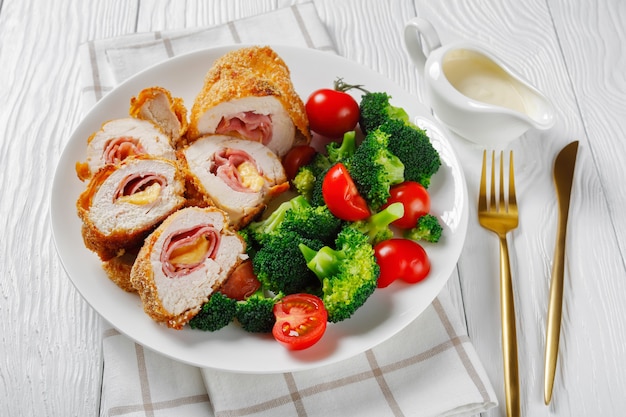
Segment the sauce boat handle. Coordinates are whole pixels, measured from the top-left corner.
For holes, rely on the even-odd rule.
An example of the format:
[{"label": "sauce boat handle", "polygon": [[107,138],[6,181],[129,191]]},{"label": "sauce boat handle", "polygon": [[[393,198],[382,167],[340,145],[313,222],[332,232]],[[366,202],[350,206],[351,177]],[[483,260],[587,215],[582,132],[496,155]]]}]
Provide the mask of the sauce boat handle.
[{"label": "sauce boat handle", "polygon": [[440,47],[441,43],[437,33],[435,29],[430,22],[423,18],[415,17],[407,22],[404,29],[404,36],[405,46],[409,55],[420,72],[423,72],[427,58],[431,51]]}]

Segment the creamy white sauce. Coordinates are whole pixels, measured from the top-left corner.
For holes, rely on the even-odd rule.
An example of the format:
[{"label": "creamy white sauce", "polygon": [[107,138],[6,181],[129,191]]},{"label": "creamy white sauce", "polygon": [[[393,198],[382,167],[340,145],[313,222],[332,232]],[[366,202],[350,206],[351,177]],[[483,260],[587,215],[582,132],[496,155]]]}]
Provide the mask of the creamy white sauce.
[{"label": "creamy white sauce", "polygon": [[527,113],[528,109],[525,103],[523,93],[524,86],[490,59],[479,53],[463,49],[457,49],[448,53],[444,58],[442,66],[444,74],[452,86],[461,93],[470,98],[481,102],[508,108],[521,113]]}]

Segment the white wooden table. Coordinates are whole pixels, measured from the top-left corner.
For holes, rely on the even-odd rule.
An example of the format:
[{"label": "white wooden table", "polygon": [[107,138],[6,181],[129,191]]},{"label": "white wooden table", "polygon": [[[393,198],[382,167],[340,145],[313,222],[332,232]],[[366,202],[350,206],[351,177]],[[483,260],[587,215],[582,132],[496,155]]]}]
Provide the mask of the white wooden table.
[{"label": "white wooden table", "polygon": [[[405,52],[401,36],[404,23],[413,16],[427,17],[435,26],[444,44],[461,38],[487,42],[495,52],[548,96],[557,107],[557,125],[546,133],[530,132],[511,145],[516,157],[520,227],[509,236],[517,313],[522,409],[524,416],[626,416],[626,227],[624,182],[626,151],[626,3],[621,0],[597,1],[573,0],[478,0],[470,2],[412,0],[315,0],[317,10],[341,55],[382,73],[415,95],[421,93],[416,71]],[[102,365],[99,317],[74,289],[62,268],[54,248],[49,221],[50,187],[59,155],[82,114],[77,46],[88,40],[139,32],[217,24],[291,5],[289,0],[88,1],[72,0],[0,0],[0,316],[0,415],[98,416]],[[500,399],[501,405],[484,416],[504,416],[498,285],[498,250],[496,237],[477,225],[475,206],[482,149],[462,141],[454,141],[466,175],[471,205],[468,238],[455,273],[445,288],[464,309],[468,330]],[[553,401],[549,408],[543,405],[543,357],[548,291],[556,224],[556,199],[551,179],[552,164],[557,151],[574,138],[580,142],[569,225],[562,340]]]}]

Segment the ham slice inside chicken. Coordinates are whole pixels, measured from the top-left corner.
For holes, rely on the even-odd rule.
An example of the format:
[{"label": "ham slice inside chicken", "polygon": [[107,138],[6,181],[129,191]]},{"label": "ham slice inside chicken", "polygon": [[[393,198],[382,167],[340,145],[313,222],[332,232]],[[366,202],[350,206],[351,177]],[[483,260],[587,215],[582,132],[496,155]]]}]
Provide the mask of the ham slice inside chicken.
[{"label": "ham slice inside chicken", "polygon": [[145,154],[145,151],[138,139],[124,136],[112,139],[106,143],[103,153],[103,158],[106,164],[114,164],[122,162],[125,159],[130,156]]},{"label": "ham slice inside chicken", "polygon": [[119,183],[114,195],[113,201],[123,201],[135,204],[146,204],[154,202],[158,197],[162,188],[167,185],[167,179],[162,175],[154,173],[136,173],[126,177]]},{"label": "ham slice inside chicken", "polygon": [[234,134],[246,139],[262,143],[267,146],[271,142],[273,132],[272,125],[272,120],[270,115],[259,114],[251,111],[237,113],[221,119],[215,131],[216,134],[230,135]]},{"label": "ham slice inside chicken", "polygon": [[178,278],[187,275],[196,270],[202,267],[207,259],[214,259],[220,244],[220,233],[213,225],[207,224],[195,226],[191,228],[174,232],[165,240],[160,259],[165,276],[171,278]]},{"label": "ham slice inside chicken", "polygon": [[213,162],[211,165],[210,172],[218,177],[231,188],[236,191],[243,192],[257,192],[262,188],[264,181],[262,176],[262,172],[257,165],[255,159],[249,154],[243,150],[232,148],[222,148],[213,155]]}]

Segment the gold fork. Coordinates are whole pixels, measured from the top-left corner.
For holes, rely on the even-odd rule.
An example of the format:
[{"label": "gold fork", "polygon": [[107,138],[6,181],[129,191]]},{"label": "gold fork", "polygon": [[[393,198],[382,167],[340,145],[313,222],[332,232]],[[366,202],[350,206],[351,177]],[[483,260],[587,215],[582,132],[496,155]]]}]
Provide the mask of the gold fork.
[{"label": "gold fork", "polygon": [[504,187],[504,155],[501,151],[499,173],[499,197],[496,205],[495,164],[495,151],[491,156],[491,179],[489,204],[487,200],[487,151],[484,150],[478,204],[478,215],[481,226],[497,234],[500,242],[500,287],[502,330],[502,343],[504,367],[504,375],[507,417],[520,416],[519,382],[517,352],[515,309],[506,234],[518,226],[518,211],[515,193],[513,154],[511,150],[510,157],[508,194],[508,204],[505,200]]}]

